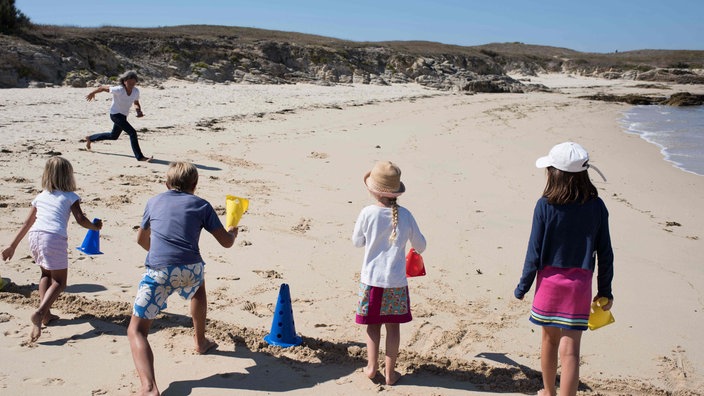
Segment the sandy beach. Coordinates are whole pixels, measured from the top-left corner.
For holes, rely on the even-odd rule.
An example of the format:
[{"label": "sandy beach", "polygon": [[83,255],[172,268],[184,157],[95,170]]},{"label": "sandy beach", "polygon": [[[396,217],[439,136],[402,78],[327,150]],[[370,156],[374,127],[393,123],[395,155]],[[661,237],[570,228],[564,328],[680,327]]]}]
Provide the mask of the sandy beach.
[{"label": "sandy beach", "polygon": [[[209,303],[207,335],[219,342],[219,350],[205,356],[194,355],[188,302],[172,295],[167,311],[156,320],[149,339],[154,350],[157,381],[164,395],[254,395],[259,394],[386,395],[533,394],[540,388],[540,329],[527,321],[534,287],[522,302],[512,297],[522,269],[534,205],[544,186],[544,171],[533,164],[555,144],[571,139],[582,144],[609,181],[591,176],[608,208],[615,259],[613,325],[583,334],[580,395],[701,395],[704,382],[704,310],[704,178],[675,168],[663,159],[658,147],[620,129],[619,118],[628,105],[585,100],[577,97],[598,92],[670,94],[681,91],[704,94],[704,86],[636,87],[637,82],[545,74],[537,77],[513,76],[556,89],[553,93],[467,95],[426,89],[418,85],[371,86],[367,85],[207,85],[176,81],[140,86],[144,118],[129,117],[138,132],[143,153],[155,156],[152,164],[134,161],[127,135],[114,142],[95,142],[90,152],[81,141],[87,134],[110,130],[108,94],[86,103],[87,88],[3,89],[0,98],[0,180],[0,245],[7,247],[28,214],[30,202],[41,189],[41,173],[47,157],[58,153],[72,161],[85,214],[105,221],[100,236],[101,255],[86,255],[76,250],[87,233],[71,219],[69,226],[69,286],[51,309],[62,318],[44,329],[37,343],[29,343],[30,315],[38,304],[39,270],[33,262],[25,238],[11,261],[0,264],[0,275],[11,283],[0,292],[0,393],[4,395],[127,395],[140,389],[125,331],[146,254],[135,241],[146,200],[164,190],[165,172],[170,161],[187,160],[197,165],[201,177],[196,194],[211,202],[224,220],[226,193],[251,199],[234,248],[224,249],[206,232],[199,243],[205,260]],[[370,381],[360,371],[365,363],[364,327],[353,323],[363,250],[353,248],[350,238],[358,210],[372,202],[361,180],[376,160],[387,159],[400,165],[407,191],[398,202],[411,210],[429,243],[424,258],[428,275],[408,280],[414,321],[401,326],[401,352],[397,369],[405,376],[393,388]],[[304,339],[301,346],[285,349],[267,345],[262,338],[270,332],[280,284],[290,285],[296,332]]]}]

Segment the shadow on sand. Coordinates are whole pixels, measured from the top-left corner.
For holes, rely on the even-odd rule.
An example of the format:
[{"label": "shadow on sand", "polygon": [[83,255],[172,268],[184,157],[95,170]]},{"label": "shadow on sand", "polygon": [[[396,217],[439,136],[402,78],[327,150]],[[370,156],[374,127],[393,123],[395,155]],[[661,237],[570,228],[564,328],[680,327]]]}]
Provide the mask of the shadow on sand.
[{"label": "shadow on sand", "polygon": [[[313,388],[322,383],[338,380],[352,374],[362,376],[360,369],[366,365],[365,344],[350,342],[334,342],[304,336],[302,346],[303,361],[283,355],[279,348],[266,346],[262,339],[266,332],[255,329],[239,328],[232,324],[209,319],[208,334],[221,343],[221,347],[210,354],[251,361],[245,372],[220,372],[198,379],[171,382],[163,391],[164,396],[191,394],[194,389],[236,389],[272,392],[281,392]],[[467,361],[421,355],[403,350],[398,357],[399,370],[405,373],[397,385],[427,388],[428,394],[437,393],[445,389],[491,393],[534,393],[542,387],[541,373],[510,358],[505,353],[485,352],[476,355],[475,359]],[[75,315],[72,319],[59,319],[50,326],[73,326],[89,323],[92,329],[60,339],[38,341],[43,346],[62,346],[72,341],[86,340],[104,335],[126,336],[131,314],[131,303],[90,299],[77,294],[98,290],[98,285],[74,285],[70,292],[61,295],[52,307],[66,314]],[[18,285],[11,283],[0,292],[0,300],[15,304],[33,304],[29,300],[36,297],[37,285]],[[192,327],[191,317],[167,312],[159,316],[153,323],[151,334],[171,328],[178,332]],[[231,341],[234,346],[233,350],[223,350],[223,341]],[[593,391],[589,386],[580,382],[579,391]],[[18,301],[18,295],[24,296],[25,301]],[[384,388],[377,379],[376,384]]]},{"label": "shadow on sand", "polygon": [[[141,162],[139,163],[146,164],[168,165],[175,160],[169,160],[156,158],[152,158],[152,160],[148,162]],[[118,153],[105,152],[93,150],[89,151],[96,154],[107,155],[125,157],[134,159],[133,155],[122,154]],[[203,170],[214,171],[221,171],[222,168],[200,164],[194,164],[197,169]]]}]

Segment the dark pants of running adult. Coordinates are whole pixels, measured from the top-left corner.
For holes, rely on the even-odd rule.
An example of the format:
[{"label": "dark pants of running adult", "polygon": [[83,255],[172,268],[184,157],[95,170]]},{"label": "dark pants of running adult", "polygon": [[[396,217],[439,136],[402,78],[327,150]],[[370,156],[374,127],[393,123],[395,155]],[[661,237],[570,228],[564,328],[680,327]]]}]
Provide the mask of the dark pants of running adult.
[{"label": "dark pants of running adult", "polygon": [[139,144],[136,130],[131,126],[127,120],[127,116],[119,113],[115,114],[111,114],[110,117],[114,124],[111,132],[100,133],[92,135],[89,138],[91,142],[105,140],[117,140],[123,131],[129,135],[131,145],[135,158],[139,160],[143,159],[144,155],[141,151]]}]

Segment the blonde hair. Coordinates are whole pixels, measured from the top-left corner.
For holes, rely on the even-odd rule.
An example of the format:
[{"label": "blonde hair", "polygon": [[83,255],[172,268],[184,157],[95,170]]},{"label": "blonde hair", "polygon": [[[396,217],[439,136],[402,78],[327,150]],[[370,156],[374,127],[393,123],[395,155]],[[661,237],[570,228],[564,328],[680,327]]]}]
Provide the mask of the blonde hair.
[{"label": "blonde hair", "polygon": [[73,168],[70,162],[64,158],[59,156],[55,156],[48,159],[45,165],[42,177],[42,188],[50,193],[56,190],[67,192],[72,192],[76,190],[76,185]]},{"label": "blonde hair", "polygon": [[166,181],[168,188],[179,191],[186,192],[192,192],[194,191],[198,181],[198,172],[196,167],[192,163],[176,161],[171,163],[167,172],[167,179]]}]

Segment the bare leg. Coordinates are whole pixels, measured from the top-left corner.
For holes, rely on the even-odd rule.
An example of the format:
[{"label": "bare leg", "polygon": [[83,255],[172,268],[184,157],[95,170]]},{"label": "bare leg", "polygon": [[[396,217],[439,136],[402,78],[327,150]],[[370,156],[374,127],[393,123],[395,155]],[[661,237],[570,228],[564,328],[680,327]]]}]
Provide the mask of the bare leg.
[{"label": "bare leg", "polygon": [[541,358],[541,366],[543,382],[543,389],[537,393],[539,395],[552,396],[556,395],[556,383],[558,356],[558,352],[562,330],[556,327],[542,326],[542,333]]},{"label": "bare leg", "polygon": [[140,379],[141,385],[140,395],[160,395],[155,379],[154,360],[154,356],[147,338],[152,320],[144,319],[133,315],[128,328],[128,334],[133,360]]},{"label": "bare leg", "polygon": [[[40,304],[37,310],[30,317],[33,326],[30,338],[32,342],[36,341],[41,335],[42,320],[47,316],[52,305],[66,286],[67,275],[68,269],[58,270],[46,270],[42,268],[42,279],[40,279],[40,296],[42,293],[42,282],[48,286],[43,292],[43,296],[40,297]],[[46,273],[50,278],[50,280],[44,280]]]},{"label": "bare leg", "polygon": [[367,324],[366,338],[368,361],[367,366],[363,370],[366,376],[371,379],[375,378],[378,371],[379,350],[381,331],[381,324]]},{"label": "bare leg", "polygon": [[205,281],[203,281],[191,300],[190,309],[194,328],[195,352],[199,354],[204,354],[217,347],[219,345],[212,340],[205,338],[205,333],[207,310],[207,297],[205,285]]},{"label": "bare leg", "polygon": [[580,348],[582,331],[574,330],[562,330],[562,335],[559,346],[559,353],[561,366],[560,387],[560,396],[573,396],[577,394],[579,379],[579,370]]},{"label": "bare leg", "polygon": [[91,143],[90,136],[86,136],[85,138],[86,144],[86,148],[87,150],[91,150]]},{"label": "bare leg", "polygon": [[395,367],[400,345],[400,325],[397,323],[389,323],[385,324],[386,330],[385,371],[386,385],[394,385],[401,377],[401,374],[395,371]]},{"label": "bare leg", "polygon": [[[43,300],[47,290],[52,283],[50,271],[44,269],[40,267],[41,269],[41,275],[39,283],[39,290],[40,301]],[[46,325],[55,320],[59,319],[59,316],[52,314],[49,309],[46,314],[42,319],[42,324]]]}]

